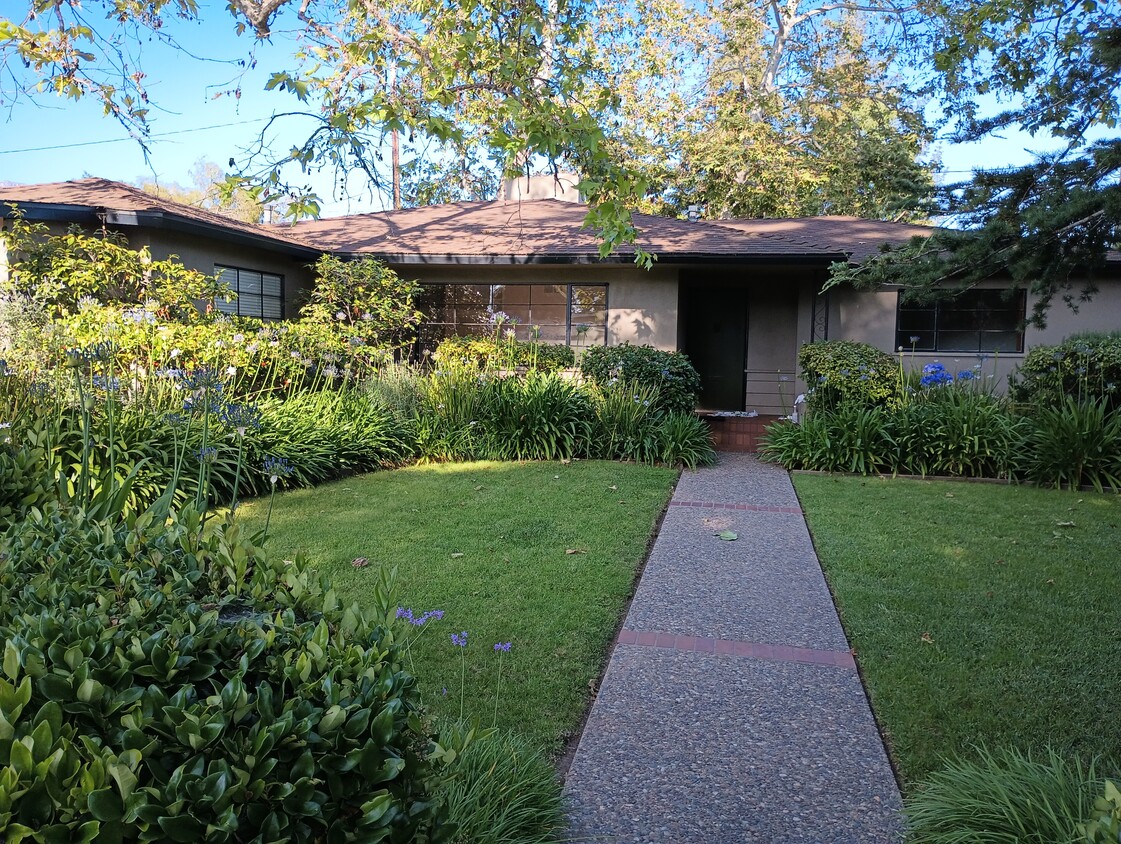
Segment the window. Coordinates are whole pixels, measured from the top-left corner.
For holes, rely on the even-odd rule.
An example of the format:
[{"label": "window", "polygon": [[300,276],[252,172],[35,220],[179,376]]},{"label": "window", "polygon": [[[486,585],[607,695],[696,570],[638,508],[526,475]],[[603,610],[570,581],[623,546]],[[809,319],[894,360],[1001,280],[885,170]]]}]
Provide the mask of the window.
[{"label": "window", "polygon": [[922,304],[904,302],[901,292],[898,307],[896,347],[920,351],[957,352],[1023,352],[1023,324],[1025,317],[1025,296],[1023,291],[984,289],[963,292],[951,300]]},{"label": "window", "polygon": [[238,294],[236,301],[228,302],[220,299],[215,303],[219,310],[226,314],[254,317],[269,320],[279,320],[283,318],[283,277],[279,275],[217,265],[215,269],[221,282]]},{"label": "window", "polygon": [[537,339],[541,342],[582,346],[606,343],[607,285],[543,284],[480,285],[462,284],[422,284],[418,308],[425,315],[419,330],[421,348],[433,349],[445,337],[453,335],[483,336],[495,331],[492,315],[500,312],[512,319],[508,326],[519,340]]}]

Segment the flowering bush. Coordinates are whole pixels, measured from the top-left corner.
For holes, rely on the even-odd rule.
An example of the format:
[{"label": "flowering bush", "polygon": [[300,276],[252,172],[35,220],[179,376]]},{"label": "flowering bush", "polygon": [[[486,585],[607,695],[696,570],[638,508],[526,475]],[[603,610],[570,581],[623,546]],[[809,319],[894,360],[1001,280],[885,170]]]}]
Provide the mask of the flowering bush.
[{"label": "flowering bush", "polygon": [[1061,406],[1067,396],[1091,400],[1102,398],[1110,409],[1121,409],[1121,336],[1116,334],[1076,337],[1072,337],[1057,345],[1032,347],[1010,380],[1009,394],[1016,402],[1038,406]]}]

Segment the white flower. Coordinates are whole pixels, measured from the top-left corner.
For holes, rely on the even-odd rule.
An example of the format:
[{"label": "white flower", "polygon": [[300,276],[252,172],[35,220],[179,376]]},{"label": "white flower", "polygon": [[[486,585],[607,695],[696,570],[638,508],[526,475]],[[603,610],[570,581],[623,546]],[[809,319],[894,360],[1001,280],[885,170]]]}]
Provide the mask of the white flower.
[{"label": "white flower", "polygon": [[342,321],[346,319],[346,313],[340,309],[335,315],[336,319]]},{"label": "white flower", "polygon": [[174,359],[180,356],[182,352],[182,350],[178,348],[173,348],[170,353],[170,357]]},{"label": "white flower", "polygon": [[226,368],[226,372],[228,376],[232,376],[236,375],[237,370],[235,366],[231,365]]},{"label": "white flower", "polygon": [[299,359],[301,356],[300,352],[295,350],[290,353],[290,356],[294,359]]},{"label": "white flower", "polygon": [[240,343],[244,341],[245,338],[243,334],[238,333],[232,336],[232,341],[236,343]]}]

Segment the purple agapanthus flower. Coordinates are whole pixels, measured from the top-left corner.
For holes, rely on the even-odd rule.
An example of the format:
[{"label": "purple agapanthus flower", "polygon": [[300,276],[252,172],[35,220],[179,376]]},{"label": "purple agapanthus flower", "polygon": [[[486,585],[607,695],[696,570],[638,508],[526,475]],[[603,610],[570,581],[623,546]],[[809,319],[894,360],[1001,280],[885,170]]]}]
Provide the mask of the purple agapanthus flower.
[{"label": "purple agapanthus flower", "polygon": [[468,631],[462,631],[458,634],[451,634],[451,640],[454,645],[463,648],[467,646]]},{"label": "purple agapanthus flower", "polygon": [[497,653],[498,651],[505,652],[509,652],[512,642],[506,642],[504,643],[497,643],[494,645],[494,649]]}]

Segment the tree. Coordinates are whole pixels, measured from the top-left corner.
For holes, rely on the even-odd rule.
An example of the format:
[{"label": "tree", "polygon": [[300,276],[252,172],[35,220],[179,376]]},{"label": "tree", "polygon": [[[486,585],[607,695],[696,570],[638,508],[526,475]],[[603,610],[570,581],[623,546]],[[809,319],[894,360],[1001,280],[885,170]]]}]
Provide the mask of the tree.
[{"label": "tree", "polygon": [[710,69],[706,95],[695,111],[697,123],[683,140],[681,167],[665,200],[668,207],[680,209],[693,202],[705,203],[710,217],[799,216],[829,213],[893,219],[921,216],[933,184],[929,166],[918,161],[929,135],[920,111],[908,101],[907,92],[888,78],[886,60],[874,57],[865,44],[864,26],[851,11],[836,19],[822,19],[811,33],[808,17],[789,25],[807,28],[796,42],[790,29],[782,37],[760,37],[759,10],[751,5],[723,25],[726,36],[724,57]]},{"label": "tree", "polygon": [[190,188],[174,183],[161,183],[151,180],[140,180],[136,185],[152,195],[196,207],[249,223],[259,223],[263,215],[263,204],[253,197],[249,191],[243,188],[230,191],[221,190],[227,175],[217,163],[200,158],[193,166],[190,172],[192,184]]},{"label": "tree", "polygon": [[897,56],[905,47],[905,28],[913,17],[880,0],[859,3],[816,0],[726,0],[722,2],[660,0],[605,17],[599,29],[600,57],[621,102],[609,139],[620,154],[636,161],[650,186],[648,210],[681,215],[689,205],[703,204],[709,217],[806,215],[824,213],[847,213],[891,219],[922,216],[932,184],[931,167],[918,161],[930,137],[917,99],[899,79]]},{"label": "tree", "polygon": [[[836,267],[831,282],[868,287],[888,283],[900,284],[915,298],[946,296],[992,278],[1005,279],[1013,288],[1029,290],[1035,300],[1030,321],[1041,328],[1056,297],[1075,310],[1091,298],[1108,249],[1117,246],[1121,211],[1121,138],[1116,137],[1121,77],[1121,19],[1117,3],[988,0],[980,4],[949,0],[935,5],[937,82],[946,113],[959,139],[971,141],[1013,126],[1061,146],[1025,166],[980,172],[967,182],[948,186],[939,192],[940,211],[954,219],[962,230],[942,230],[927,240],[880,255],[859,267]],[[996,114],[983,114],[977,102],[978,95],[992,95],[1008,106]]]},{"label": "tree", "polygon": [[[318,212],[318,198],[297,183],[301,173],[318,167],[362,171],[374,185],[378,182],[377,157],[387,133],[395,130],[451,146],[477,136],[504,171],[514,173],[540,160],[584,173],[582,189],[592,202],[587,222],[602,231],[604,251],[636,237],[628,209],[644,186],[631,168],[608,157],[600,119],[614,98],[591,64],[585,36],[592,0],[529,0],[514,5],[500,0],[472,0],[462,3],[361,0],[341,4],[332,0],[229,0],[238,29],[268,38],[279,15],[299,29],[299,45],[291,66],[275,70],[266,88],[292,94],[294,107],[272,118],[306,123],[305,141],[277,155],[263,140],[242,162],[240,176],[227,182],[227,188],[250,187],[255,198],[266,203],[278,195],[290,196],[289,215]],[[23,21],[0,20],[0,64],[11,97],[49,90],[67,97],[93,96],[142,142],[147,130],[149,96],[131,47],[142,35],[174,41],[167,24],[174,18],[196,19],[202,14],[196,0],[90,0],[83,5],[57,0],[29,0]],[[388,85],[391,67],[397,84]]]}]

